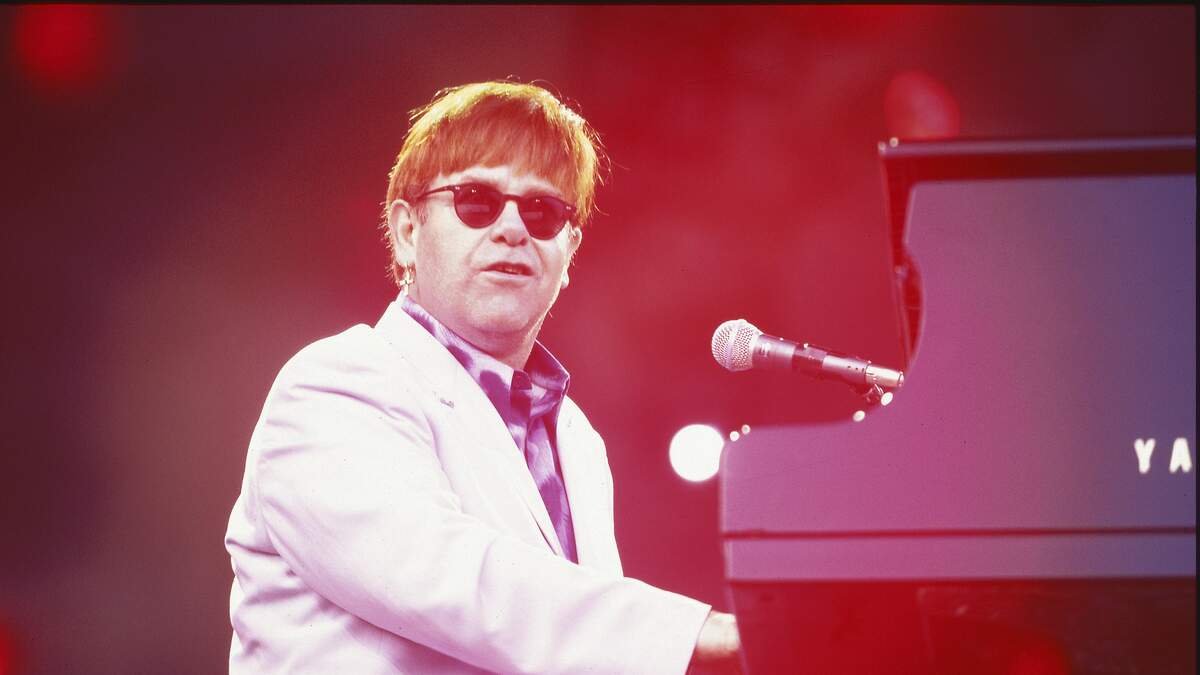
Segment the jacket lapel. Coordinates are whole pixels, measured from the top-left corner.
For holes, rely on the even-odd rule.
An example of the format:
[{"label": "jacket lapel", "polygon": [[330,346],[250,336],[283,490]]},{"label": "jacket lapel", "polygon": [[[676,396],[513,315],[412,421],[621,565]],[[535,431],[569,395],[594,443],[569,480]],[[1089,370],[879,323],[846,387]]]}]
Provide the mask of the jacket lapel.
[{"label": "jacket lapel", "polygon": [[576,447],[575,439],[571,429],[573,416],[560,413],[556,439],[559,463],[567,495],[575,536],[576,552],[580,565],[591,565],[595,553],[587,534],[594,531],[592,507],[595,503],[595,496],[591,494],[591,484],[586,478],[589,472],[586,454],[577,451],[584,449]]},{"label": "jacket lapel", "polygon": [[[508,487],[516,491],[540,529],[546,542],[557,555],[563,555],[562,548],[545,505],[522,453],[515,443],[504,421],[484,392],[460,365],[454,395],[455,413],[463,425],[475,429],[481,445],[485,447],[484,455],[499,473]],[[490,467],[483,467],[484,475],[490,473]]]},{"label": "jacket lapel", "polygon": [[560,416],[557,443],[558,455],[570,506],[576,539],[576,549],[579,563],[600,571],[622,575],[619,557],[614,546],[613,525],[611,475],[598,439],[587,424],[578,419],[580,413],[568,399]]},{"label": "jacket lapel", "polygon": [[478,448],[480,485],[488,488],[516,492],[530,517],[534,519],[547,545],[559,556],[563,553],[548,512],[525,461],[502,418],[484,392],[457,360],[431,335],[405,312],[397,299],[388,306],[376,327],[416,372],[424,378],[436,397],[449,408],[448,412],[462,430],[475,440]]}]

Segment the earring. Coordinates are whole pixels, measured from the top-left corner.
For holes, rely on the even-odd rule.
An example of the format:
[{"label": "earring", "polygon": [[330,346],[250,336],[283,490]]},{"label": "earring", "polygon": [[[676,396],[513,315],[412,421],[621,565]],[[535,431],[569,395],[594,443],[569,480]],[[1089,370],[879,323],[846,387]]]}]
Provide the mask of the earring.
[{"label": "earring", "polygon": [[414,283],[414,266],[408,265],[403,267],[403,275],[399,282],[402,294],[407,294],[409,286]]}]

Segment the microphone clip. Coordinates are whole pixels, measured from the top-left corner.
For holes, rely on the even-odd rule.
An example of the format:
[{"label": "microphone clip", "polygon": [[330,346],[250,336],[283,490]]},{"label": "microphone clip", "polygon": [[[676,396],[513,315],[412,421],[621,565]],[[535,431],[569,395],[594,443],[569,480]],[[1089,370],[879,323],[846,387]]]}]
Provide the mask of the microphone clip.
[{"label": "microphone clip", "polygon": [[888,393],[877,383],[872,383],[864,385],[850,385],[853,390],[861,396],[871,405],[876,405],[881,403],[884,396]]}]

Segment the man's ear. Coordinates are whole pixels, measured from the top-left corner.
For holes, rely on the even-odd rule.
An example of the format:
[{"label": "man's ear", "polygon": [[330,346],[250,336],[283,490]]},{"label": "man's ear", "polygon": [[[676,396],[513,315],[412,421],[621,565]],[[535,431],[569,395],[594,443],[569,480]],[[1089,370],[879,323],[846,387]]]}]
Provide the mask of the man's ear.
[{"label": "man's ear", "polygon": [[388,234],[396,262],[403,268],[415,264],[417,231],[415,214],[411,205],[404,200],[398,199],[390,204],[388,211]]},{"label": "man's ear", "polygon": [[574,260],[574,256],[582,241],[583,234],[582,229],[572,224],[568,224],[568,260],[563,270],[560,289],[564,289],[570,284],[569,275],[569,269]]}]

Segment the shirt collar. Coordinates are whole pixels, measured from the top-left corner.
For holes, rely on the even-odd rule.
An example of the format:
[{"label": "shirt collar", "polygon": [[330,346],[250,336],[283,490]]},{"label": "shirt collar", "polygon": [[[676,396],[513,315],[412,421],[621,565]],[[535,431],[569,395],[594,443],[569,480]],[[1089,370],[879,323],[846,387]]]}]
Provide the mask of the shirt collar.
[{"label": "shirt collar", "polygon": [[533,418],[552,410],[555,416],[569,384],[569,374],[561,363],[536,339],[524,370],[516,370],[483,351],[449,329],[408,296],[403,294],[401,308],[449,351],[479,385],[505,419],[509,419],[516,397],[532,397],[525,414]]}]

